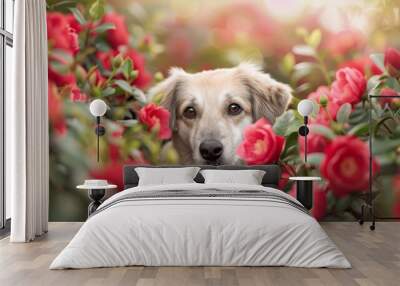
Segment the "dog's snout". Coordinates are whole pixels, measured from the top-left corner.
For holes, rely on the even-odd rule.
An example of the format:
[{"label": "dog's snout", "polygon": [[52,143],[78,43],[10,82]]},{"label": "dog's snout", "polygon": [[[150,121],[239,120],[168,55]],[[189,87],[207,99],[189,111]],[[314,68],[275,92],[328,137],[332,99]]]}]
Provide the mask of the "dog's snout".
[{"label": "dog's snout", "polygon": [[201,156],[206,160],[212,162],[214,162],[218,160],[221,156],[223,152],[223,146],[220,141],[214,140],[206,140],[201,143],[199,147]]}]

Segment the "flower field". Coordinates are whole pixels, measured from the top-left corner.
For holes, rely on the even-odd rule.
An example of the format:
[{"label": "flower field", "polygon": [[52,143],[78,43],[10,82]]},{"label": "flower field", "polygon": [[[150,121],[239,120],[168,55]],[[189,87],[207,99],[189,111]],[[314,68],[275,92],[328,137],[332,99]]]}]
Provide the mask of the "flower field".
[{"label": "flower field", "polygon": [[[400,216],[400,98],[380,98],[369,100],[368,95],[389,96],[400,95],[400,23],[396,1],[297,1],[293,0],[211,1],[163,1],[159,0],[137,1],[108,0],[62,1],[49,0],[47,17],[49,48],[49,72],[50,163],[51,167],[50,220],[85,220],[87,203],[86,194],[74,190],[87,177],[106,179],[122,188],[122,165],[127,164],[167,164],[180,163],[177,153],[168,142],[172,132],[169,126],[170,112],[159,105],[159,98],[150,99],[146,94],[149,88],[166,77],[169,67],[178,66],[190,72],[234,66],[244,61],[251,61],[259,65],[274,78],[290,85],[293,91],[293,99],[287,111],[272,125],[263,118],[245,128],[242,143],[238,146],[237,154],[247,165],[277,163],[282,167],[281,189],[294,195],[295,189],[288,177],[296,174],[321,176],[323,181],[315,185],[313,214],[317,219],[354,220],[359,214],[364,192],[368,189],[369,160],[368,137],[369,133],[368,112],[372,108],[372,126],[374,142],[373,171],[375,179],[373,189],[377,215],[381,217]],[[102,121],[107,131],[101,140],[101,163],[96,162],[96,137],[94,131],[95,121],[89,112],[88,103],[95,98],[102,98],[110,108]],[[296,133],[303,120],[297,112],[297,103],[304,98],[313,100],[315,107],[310,120],[310,134],[308,138],[308,165],[304,164],[304,139]]]}]

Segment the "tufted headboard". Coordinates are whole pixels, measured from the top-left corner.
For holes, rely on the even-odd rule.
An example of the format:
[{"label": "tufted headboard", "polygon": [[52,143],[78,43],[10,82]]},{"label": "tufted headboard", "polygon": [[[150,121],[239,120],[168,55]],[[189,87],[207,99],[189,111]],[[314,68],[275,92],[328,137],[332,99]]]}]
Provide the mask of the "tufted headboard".
[{"label": "tufted headboard", "polygon": [[[124,189],[135,187],[138,185],[139,178],[135,170],[136,167],[149,167],[156,168],[187,167],[194,166],[199,167],[202,169],[213,169],[236,170],[242,170],[251,169],[264,170],[266,173],[262,181],[262,185],[267,187],[278,188],[278,183],[281,175],[281,171],[279,165],[258,165],[250,166],[228,165],[213,166],[211,165],[173,165],[163,166],[125,165],[124,168],[123,173]],[[200,173],[193,179],[199,183],[203,183],[204,179]]]}]

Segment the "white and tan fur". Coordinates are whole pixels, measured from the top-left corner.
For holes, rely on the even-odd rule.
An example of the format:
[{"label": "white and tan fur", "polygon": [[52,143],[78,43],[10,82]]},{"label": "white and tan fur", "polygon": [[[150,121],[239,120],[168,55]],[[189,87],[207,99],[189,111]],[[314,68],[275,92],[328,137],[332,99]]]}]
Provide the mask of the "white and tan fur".
[{"label": "white and tan fur", "polygon": [[[256,65],[245,63],[236,67],[211,70],[190,74],[179,68],[172,68],[169,77],[150,90],[150,96],[162,95],[161,105],[171,111],[171,127],[173,131],[172,142],[180,157],[182,164],[240,164],[241,160],[236,154],[236,150],[242,139],[243,129],[260,118],[264,117],[272,124],[286,109],[291,99],[291,90],[289,86],[273,79]],[[222,155],[207,161],[200,153],[200,145],[207,140],[220,143],[223,147]],[[187,118],[189,108],[192,116],[195,109],[196,118]],[[232,110],[242,110],[237,114],[232,115]]]}]

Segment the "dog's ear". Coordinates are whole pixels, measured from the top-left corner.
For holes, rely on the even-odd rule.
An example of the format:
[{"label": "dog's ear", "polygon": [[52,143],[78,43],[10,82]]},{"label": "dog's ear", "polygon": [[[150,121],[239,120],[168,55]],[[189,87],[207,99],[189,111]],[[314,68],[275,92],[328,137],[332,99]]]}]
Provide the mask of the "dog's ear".
[{"label": "dog's ear", "polygon": [[169,72],[169,76],[164,80],[149,90],[148,94],[151,99],[160,97],[160,105],[169,110],[171,115],[170,118],[170,126],[172,130],[176,130],[176,117],[177,97],[178,91],[184,79],[184,76],[187,75],[185,71],[179,68],[172,68]]},{"label": "dog's ear", "polygon": [[275,121],[275,119],[281,115],[287,108],[292,98],[291,89],[288,85],[281,83],[271,78],[269,74],[262,72],[260,67],[252,64],[244,63],[246,64],[240,64],[237,68],[238,75],[240,79],[246,87],[251,95],[253,119],[255,121],[262,117],[267,118],[272,125]]}]

